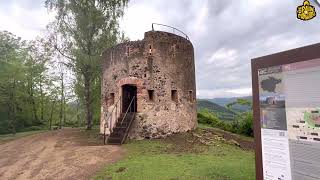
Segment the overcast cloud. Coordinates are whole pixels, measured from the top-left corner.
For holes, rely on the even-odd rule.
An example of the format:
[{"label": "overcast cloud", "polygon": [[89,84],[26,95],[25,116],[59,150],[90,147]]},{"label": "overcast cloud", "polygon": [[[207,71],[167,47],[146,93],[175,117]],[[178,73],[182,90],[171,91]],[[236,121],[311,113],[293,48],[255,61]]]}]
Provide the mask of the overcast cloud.
[{"label": "overcast cloud", "polygon": [[[154,22],[171,25],[185,32],[189,37],[195,48],[195,52],[197,87],[198,98],[228,97],[250,95],[251,93],[251,76],[250,61],[253,58],[307,45],[318,43],[320,39],[320,14],[310,21],[304,22],[296,19],[296,10],[297,6],[302,4],[304,0],[182,0],[134,0],[131,1],[121,22],[121,26],[128,37],[132,40],[143,39],[144,32],[151,30],[151,23]],[[4,1],[0,0],[0,30],[7,30],[26,39],[31,39],[43,32],[47,23],[54,17],[48,14],[41,0],[22,0]],[[317,5],[316,9],[318,14],[320,13],[320,9]]]}]

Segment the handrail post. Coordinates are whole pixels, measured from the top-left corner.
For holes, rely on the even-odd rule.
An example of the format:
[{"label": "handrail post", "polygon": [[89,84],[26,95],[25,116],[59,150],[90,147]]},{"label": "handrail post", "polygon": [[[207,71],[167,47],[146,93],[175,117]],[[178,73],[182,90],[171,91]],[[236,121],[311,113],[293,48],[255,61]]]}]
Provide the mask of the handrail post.
[{"label": "handrail post", "polygon": [[133,121],[135,117],[136,113],[135,111],[136,107],[135,101],[134,101],[136,97],[134,95],[132,99],[130,102],[129,107],[128,107],[126,112],[122,120],[121,125],[123,121],[127,114],[129,109],[132,109],[132,103],[134,103],[133,106],[133,110],[130,121],[129,121],[125,131],[124,137],[122,139],[120,144],[123,144],[127,137],[129,132],[129,130]]},{"label": "handrail post", "polygon": [[105,133],[106,129],[105,131],[106,127],[105,124],[107,123],[104,123],[104,144],[104,146],[106,142],[105,141],[106,141],[106,137]]},{"label": "handrail post", "polygon": [[126,111],[124,115],[124,116],[121,121],[121,126],[127,114],[130,109],[133,102],[135,98],[135,97],[134,95],[131,101],[130,100],[129,106]]},{"label": "handrail post", "polygon": [[[110,130],[111,133],[113,131],[112,122],[112,116],[114,112],[115,108],[116,110],[116,118],[117,116],[117,105],[118,105],[121,98],[121,96],[120,96],[116,103],[115,103],[113,108],[109,114],[109,110],[107,113],[104,124],[104,134],[103,132],[104,138],[104,146],[106,142],[106,125],[108,125],[108,126]],[[109,120],[111,116],[110,124],[111,125],[106,124],[109,123]]]}]

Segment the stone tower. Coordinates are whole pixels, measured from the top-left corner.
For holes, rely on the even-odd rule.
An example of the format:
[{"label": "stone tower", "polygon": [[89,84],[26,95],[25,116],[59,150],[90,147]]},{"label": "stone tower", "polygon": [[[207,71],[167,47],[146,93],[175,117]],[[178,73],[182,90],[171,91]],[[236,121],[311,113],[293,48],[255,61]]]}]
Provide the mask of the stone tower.
[{"label": "stone tower", "polygon": [[167,32],[152,30],[144,34],[144,40],[132,41],[119,44],[106,50],[102,55],[103,61],[102,96],[101,119],[100,132],[109,134],[115,126],[116,122],[120,115],[128,109],[130,101],[135,97],[130,106],[134,107],[136,114],[135,119],[132,124],[128,136],[135,139],[148,138],[156,138],[163,137],[169,134],[188,131],[197,127],[196,96],[195,67],[194,60],[194,51],[192,43],[186,38]]}]

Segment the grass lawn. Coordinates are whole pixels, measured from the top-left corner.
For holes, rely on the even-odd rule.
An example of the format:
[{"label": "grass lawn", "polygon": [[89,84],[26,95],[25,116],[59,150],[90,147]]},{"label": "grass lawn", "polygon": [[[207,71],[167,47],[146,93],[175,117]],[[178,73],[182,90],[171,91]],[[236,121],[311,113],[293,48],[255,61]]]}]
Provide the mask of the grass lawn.
[{"label": "grass lawn", "polygon": [[225,141],[216,140],[210,145],[204,145],[198,142],[192,140],[192,133],[183,133],[185,134],[175,135],[165,139],[135,141],[131,141],[122,146],[127,150],[127,156],[122,160],[117,163],[107,167],[100,171],[94,179],[128,179],[132,180],[153,179],[216,179],[224,179],[246,180],[255,179],[254,155],[254,151],[246,151]]},{"label": "grass lawn", "polygon": [[0,135],[0,144],[2,144],[6,142],[10,141],[23,137],[39,133],[45,132],[48,130],[37,130],[35,131],[29,131],[16,133],[14,136],[14,134],[10,134]]}]

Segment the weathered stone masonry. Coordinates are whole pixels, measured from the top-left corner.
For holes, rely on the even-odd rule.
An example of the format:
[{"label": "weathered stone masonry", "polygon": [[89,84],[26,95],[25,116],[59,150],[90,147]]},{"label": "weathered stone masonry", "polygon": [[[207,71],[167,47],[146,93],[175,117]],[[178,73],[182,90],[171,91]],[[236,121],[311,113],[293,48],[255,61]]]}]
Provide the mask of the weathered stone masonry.
[{"label": "weathered stone masonry", "polygon": [[[194,53],[193,46],[189,40],[171,33],[159,31],[150,31],[145,33],[144,39],[140,41],[133,41],[119,44],[106,50],[103,54],[103,72],[102,91],[101,126],[100,130],[102,134],[107,113],[111,111],[122,94],[122,86],[128,84],[136,87],[137,107],[137,115],[134,121],[129,134],[129,138],[157,138],[165,136],[172,133],[188,131],[196,127],[197,123],[196,115],[196,89],[195,76]],[[121,111],[115,109],[112,118],[108,119],[106,132],[109,133]],[[116,109],[120,109],[120,103]]]}]

